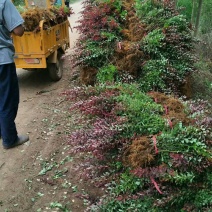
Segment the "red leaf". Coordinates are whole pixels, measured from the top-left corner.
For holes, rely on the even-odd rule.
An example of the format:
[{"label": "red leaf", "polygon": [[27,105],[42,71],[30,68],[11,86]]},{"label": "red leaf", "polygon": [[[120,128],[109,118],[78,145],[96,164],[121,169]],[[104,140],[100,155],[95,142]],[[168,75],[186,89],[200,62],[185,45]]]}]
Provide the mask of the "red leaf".
[{"label": "red leaf", "polygon": [[157,190],[160,194],[163,194],[160,189],[156,181],[151,177],[151,179],[150,177],[151,181],[154,185]]},{"label": "red leaf", "polygon": [[168,118],[168,123],[171,129],[173,128],[173,124],[171,120],[169,119]]},{"label": "red leaf", "polygon": [[152,138],[155,150],[155,153],[158,154],[158,150],[156,145],[157,143],[156,137],[155,134]]},{"label": "red leaf", "polygon": [[165,105],[164,104],[165,114],[168,115],[168,107],[169,106]]},{"label": "red leaf", "polygon": [[118,42],[118,48],[121,49],[122,49],[121,42]]}]

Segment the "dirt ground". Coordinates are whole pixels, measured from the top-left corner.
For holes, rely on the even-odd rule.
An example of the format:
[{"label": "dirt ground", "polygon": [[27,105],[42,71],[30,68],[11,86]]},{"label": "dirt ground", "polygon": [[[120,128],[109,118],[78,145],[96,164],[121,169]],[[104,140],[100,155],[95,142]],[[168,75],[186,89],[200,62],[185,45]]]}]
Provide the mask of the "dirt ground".
[{"label": "dirt ground", "polygon": [[[71,103],[66,101],[62,93],[77,84],[73,79],[73,74],[75,70],[70,70],[69,59],[71,52],[70,48],[64,59],[64,74],[62,79],[58,82],[51,82],[46,71],[41,71],[31,72],[24,70],[17,70],[20,84],[20,90],[21,96],[19,110],[16,122],[19,134],[29,134],[30,140],[25,144],[13,149],[5,150],[0,146],[0,212],[21,212],[25,211],[29,212],[42,211],[71,211],[80,212],[85,210],[86,199],[76,197],[78,196],[95,195],[95,191],[90,189],[90,185],[84,181],[80,179],[75,168],[80,161],[80,156],[69,154],[70,145],[68,147],[66,137],[72,132],[74,125],[73,119],[77,116],[68,112]],[[70,22],[73,28],[76,24],[76,21],[79,17],[79,12],[82,6],[80,2],[70,5],[75,13],[70,18]],[[71,48],[73,47],[78,35],[74,28],[70,34]]]}]

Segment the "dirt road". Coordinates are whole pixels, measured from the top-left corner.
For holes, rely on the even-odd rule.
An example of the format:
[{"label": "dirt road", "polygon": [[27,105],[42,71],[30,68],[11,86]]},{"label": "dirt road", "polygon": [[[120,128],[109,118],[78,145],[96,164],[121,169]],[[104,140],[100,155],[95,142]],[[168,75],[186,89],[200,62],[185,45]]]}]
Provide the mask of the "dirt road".
[{"label": "dirt road", "polygon": [[[30,137],[30,141],[23,145],[13,149],[5,150],[0,146],[0,212],[6,211],[11,212],[21,212],[25,211],[29,212],[40,211],[54,211],[58,208],[62,209],[67,208],[72,208],[66,211],[83,211],[83,203],[75,199],[74,195],[80,187],[79,183],[74,170],[75,163],[71,157],[64,158],[69,147],[66,144],[66,137],[70,132],[72,128],[72,118],[69,114],[68,109],[70,106],[68,102],[65,102],[64,97],[61,93],[74,85],[71,81],[73,70],[70,70],[68,56],[64,59],[65,64],[64,77],[58,82],[51,82],[46,71],[29,72],[24,70],[17,70],[19,79],[21,96],[18,114],[16,121],[18,131],[21,135],[27,133]],[[70,18],[70,22],[73,28],[76,25],[76,21],[79,17],[79,12],[82,6],[80,2],[70,5],[75,13]],[[73,32],[70,31],[71,48],[72,48],[78,36],[76,31],[73,29]],[[49,180],[50,176],[54,176],[54,183]],[[67,55],[71,53],[71,49],[67,53]]]}]

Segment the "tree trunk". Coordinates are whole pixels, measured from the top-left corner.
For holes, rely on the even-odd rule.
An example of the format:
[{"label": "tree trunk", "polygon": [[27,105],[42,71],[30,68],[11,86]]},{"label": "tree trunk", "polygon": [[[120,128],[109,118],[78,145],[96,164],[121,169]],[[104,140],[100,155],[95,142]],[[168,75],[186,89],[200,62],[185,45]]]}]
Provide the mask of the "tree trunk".
[{"label": "tree trunk", "polygon": [[174,0],[174,4],[175,10],[177,7],[177,1],[179,0]]},{"label": "tree trunk", "polygon": [[196,37],[198,33],[200,20],[202,7],[203,0],[199,0],[199,2],[198,7],[196,20],[195,25],[194,36]]},{"label": "tree trunk", "polygon": [[193,25],[195,20],[194,16],[195,12],[195,0],[192,0],[192,8],[191,21],[192,26]]}]

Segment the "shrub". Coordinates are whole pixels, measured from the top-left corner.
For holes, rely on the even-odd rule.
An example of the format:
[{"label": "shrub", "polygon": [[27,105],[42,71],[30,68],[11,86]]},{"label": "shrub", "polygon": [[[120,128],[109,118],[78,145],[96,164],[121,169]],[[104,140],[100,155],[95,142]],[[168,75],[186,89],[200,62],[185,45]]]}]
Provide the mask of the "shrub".
[{"label": "shrub", "polygon": [[[129,28],[120,31],[125,16],[127,21],[137,20],[133,14],[135,10],[127,11],[128,15],[125,15],[122,5],[133,5],[127,1],[90,1],[90,6],[94,7],[107,8],[111,16],[111,11],[120,13],[117,18],[113,17],[117,22],[117,28],[109,28],[107,32],[99,28],[97,34],[91,33],[94,28],[85,27],[85,37],[81,37],[82,48],[88,49],[86,44],[92,44],[101,51],[100,44],[106,40],[109,49],[117,37],[128,40],[124,42],[119,42],[115,50],[108,58],[108,54],[98,55],[99,63],[83,59],[95,54],[95,51],[80,58],[82,62],[81,65],[92,65],[98,69],[97,78],[98,86],[85,88],[68,93],[69,98],[78,98],[78,102],[71,109],[78,109],[85,115],[89,116],[88,126],[73,133],[70,137],[70,143],[74,146],[73,151],[90,153],[93,164],[85,163],[86,170],[93,172],[88,176],[98,181],[98,177],[102,176],[100,184],[108,188],[107,197],[91,206],[92,211],[137,211],[206,211],[211,205],[210,201],[211,179],[211,136],[210,132],[211,122],[204,107],[204,102],[193,103],[180,101],[171,96],[167,96],[158,92],[149,92],[147,96],[143,91],[157,90],[162,91],[177,91],[185,82],[186,77],[194,70],[193,63],[194,58],[191,53],[193,46],[190,28],[184,17],[177,12],[173,6],[173,1],[166,1],[136,0],[135,8],[137,16],[145,23],[146,35],[139,40],[135,39],[130,44],[130,24],[126,24]],[[133,74],[139,69],[140,73],[134,76],[138,79],[139,84],[127,79],[128,84],[113,79],[120,79],[127,67],[134,67]],[[128,66],[122,66],[122,62],[129,58]],[[140,66],[133,66],[136,60]],[[101,16],[97,21],[104,21]]]},{"label": "shrub", "polygon": [[99,68],[107,64],[114,52],[115,42],[120,39],[121,21],[125,16],[120,2],[116,0],[114,1],[94,1],[88,0],[84,2],[84,9],[82,12],[82,18],[78,21],[79,25],[76,28],[80,34],[72,60],[74,66],[80,65],[81,66],[88,66],[92,67]]},{"label": "shrub", "polygon": [[143,90],[155,90],[164,91],[171,90],[175,92],[179,91],[180,87],[185,83],[186,76],[195,70],[193,66],[194,58],[192,51],[193,47],[193,42],[190,29],[189,24],[184,16],[178,14],[173,5],[173,1],[160,2],[158,1],[145,1],[137,0],[136,3],[137,14],[144,23],[148,24],[147,29],[148,33],[141,42],[141,48],[149,57],[142,67],[141,79],[139,81]]},{"label": "shrub", "polygon": [[[121,144],[119,139],[127,138],[129,139],[135,134],[140,135],[158,133],[160,129],[164,127],[164,122],[159,115],[163,109],[153,101],[150,97],[139,91],[135,85],[119,84],[118,85],[104,86],[106,85],[101,86],[94,91],[92,88],[81,88],[81,90],[91,90],[91,92],[77,90],[77,92],[81,92],[84,94],[84,98],[74,104],[70,109],[79,109],[84,114],[90,116],[91,120],[89,126],[84,130],[79,129],[70,136],[70,141],[74,146],[73,151],[81,151],[92,152],[93,155],[99,159],[105,159],[106,154],[119,147],[121,151]],[[67,92],[68,98],[74,98],[76,92]]]},{"label": "shrub", "polygon": [[[84,152],[92,154],[87,161],[86,165],[82,167],[85,174],[81,175],[91,178],[98,183],[107,187],[110,195],[100,203],[96,203],[92,206],[94,211],[112,211],[116,209],[124,210],[137,208],[143,212],[148,206],[150,211],[179,211],[188,208],[194,208],[203,211],[210,206],[211,174],[211,157],[210,130],[211,122],[205,120],[205,112],[206,102],[186,102],[183,107],[183,102],[161,94],[156,95],[157,92],[152,92],[147,95],[140,91],[137,84],[111,84],[106,85],[101,83],[98,87],[87,87],[77,88],[66,93],[67,97],[71,99],[78,99],[71,109],[78,109],[85,115],[89,116],[88,124],[86,128],[76,130],[69,138],[70,143],[74,152]],[[165,124],[168,120],[173,123]],[[145,151],[147,146],[149,151]]]},{"label": "shrub", "polygon": [[121,102],[122,106],[118,112],[119,115],[127,118],[127,121],[125,125],[124,123],[123,135],[128,137],[132,137],[134,135],[132,134],[140,135],[151,134],[155,134],[159,132],[164,126],[164,122],[159,115],[163,110],[161,106],[156,104],[155,103],[149,96],[141,92],[135,84],[127,85],[129,84],[123,84],[121,88],[121,90],[120,95],[116,97],[117,102]]}]

